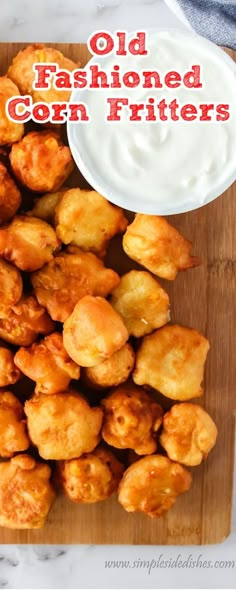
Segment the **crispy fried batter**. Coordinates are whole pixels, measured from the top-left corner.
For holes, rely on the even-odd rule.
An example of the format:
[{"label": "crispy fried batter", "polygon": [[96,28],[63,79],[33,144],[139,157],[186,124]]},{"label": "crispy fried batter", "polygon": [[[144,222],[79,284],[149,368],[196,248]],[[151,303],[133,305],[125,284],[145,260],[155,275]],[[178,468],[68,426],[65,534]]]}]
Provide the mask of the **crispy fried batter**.
[{"label": "crispy fried batter", "polygon": [[0,338],[14,345],[23,346],[29,346],[34,342],[39,334],[50,334],[55,328],[54,322],[51,319],[44,308],[40,306],[34,297],[24,295],[19,302],[11,308],[7,308],[0,310]]},{"label": "crispy fried batter", "polygon": [[50,263],[46,265],[40,270],[33,274],[32,281],[36,296],[40,304],[45,307],[52,318],[56,321],[64,322],[73,311],[76,304],[82,297],[88,294],[90,295],[106,297],[114,287],[118,285],[120,279],[117,273],[111,269],[106,268],[101,260],[96,257],[93,253],[84,252],[76,247],[71,246],[65,251],[58,254]]},{"label": "crispy fried batter", "polygon": [[151,335],[144,337],[136,358],[136,367],[132,377],[137,385],[149,385],[159,391],[168,398],[175,400],[186,401],[192,398],[201,396],[203,392],[201,385],[203,379],[204,365],[209,347],[209,343],[207,339],[197,331],[193,329],[176,325],[165,326]]},{"label": "crispy fried batter", "polygon": [[54,131],[32,131],[25,136],[22,140],[12,146],[10,157],[11,165],[16,178],[29,189],[36,192],[49,192],[58,191],[74,169],[74,164],[69,147],[65,146],[62,142],[58,133]]},{"label": "crispy fried batter", "polygon": [[33,458],[28,455],[19,455],[6,462],[0,463],[0,526],[12,529],[34,529],[41,528],[44,524],[47,516],[55,497],[55,493],[50,483],[51,470],[48,465],[41,463],[37,463]]},{"label": "crispy fried batter", "polygon": [[168,223],[164,217],[151,215],[137,214],[134,220],[128,227],[123,239],[123,246],[125,251],[128,256],[142,265],[154,274],[160,277],[170,280],[174,280],[178,272],[200,264],[200,258],[190,256],[191,247],[191,243],[187,240],[172,226]]},{"label": "crispy fried batter", "polygon": [[18,302],[22,295],[23,286],[22,281],[21,275],[18,269],[4,260],[0,258],[0,316],[1,314],[1,310],[10,307]]},{"label": "crispy fried batter", "polygon": [[21,196],[20,192],[13,179],[8,172],[6,167],[0,162],[0,225],[5,223],[9,221],[15,214],[20,206],[21,202]]},{"label": "crispy fried batter", "polygon": [[55,232],[51,226],[45,222],[37,218],[24,216],[16,216],[9,225],[0,230],[0,255],[12,262],[21,270],[31,272],[40,268],[46,263],[53,259],[53,253],[60,247]]},{"label": "crispy fried batter", "polygon": [[30,438],[34,444],[38,447],[39,454],[45,459],[64,460],[76,458],[80,457],[84,453],[92,452],[99,442],[103,416],[103,412],[101,408],[95,407],[91,408],[85,399],[79,394],[69,390],[66,392],[49,395],[45,395],[41,394],[35,395],[25,404],[25,410]]},{"label": "crispy fried batter", "polygon": [[176,500],[177,496],[189,490],[192,481],[191,474],[183,467],[177,463],[172,462],[167,458],[160,455],[153,455],[145,457],[134,463],[126,470],[120,483],[118,490],[118,500],[124,509],[129,512],[142,512],[151,517],[161,517],[172,507]]},{"label": "crispy fried batter", "polygon": [[60,461],[57,465],[57,480],[64,493],[73,501],[79,503],[93,503],[105,500],[112,495],[117,488],[124,469],[122,464],[119,462],[111,451],[102,447],[97,447],[92,453],[86,454],[79,458],[68,461]]},{"label": "crispy fried batter", "polygon": [[19,379],[21,374],[19,369],[17,367],[14,362],[14,356],[12,352],[8,348],[0,346],[0,387],[5,387],[12,384],[16,383]]},{"label": "crispy fried batter", "polygon": [[[70,73],[79,66],[55,49],[41,44],[33,44],[16,54],[6,76],[0,77],[0,147],[1,154],[0,169],[0,390],[0,456],[0,526],[16,529],[42,528],[56,494],[50,484],[51,468],[24,453],[32,445],[45,461],[56,462],[54,481],[69,499],[79,504],[91,504],[105,500],[118,488],[119,502],[127,512],[141,512],[153,517],[161,517],[172,507],[178,496],[191,488],[191,474],[183,467],[199,465],[213,447],[217,437],[216,425],[204,409],[193,403],[176,404],[163,416],[163,409],[156,401],[160,396],[152,388],[168,398],[182,401],[201,396],[204,367],[209,346],[208,340],[196,330],[176,325],[167,325],[170,319],[168,294],[152,275],[173,281],[178,272],[199,265],[200,259],[191,255],[192,244],[163,217],[156,215],[132,214],[133,222],[128,225],[124,210],[112,204],[96,191],[64,186],[75,166],[69,147],[64,142],[60,125],[47,124],[24,135],[24,125],[10,121],[6,115],[7,99],[17,95],[31,95],[33,103],[69,102],[72,90],[53,88],[53,74],[48,77],[49,89],[35,89],[34,63],[58,64],[59,68]],[[113,237],[124,232],[123,247],[125,254],[145,268],[127,272],[132,266],[125,256],[122,278],[111,268],[106,268],[102,260]],[[99,407],[91,407],[72,381],[81,378],[82,384],[93,401],[103,398]],[[106,444],[119,449],[129,467],[126,471]],[[27,400],[24,408],[16,396],[6,389],[21,380],[14,388]],[[110,247],[107,260],[111,260],[118,237]],[[123,262],[115,257],[110,264],[122,267]],[[62,330],[55,322],[65,323]],[[158,455],[159,440],[163,448]],[[32,381],[36,383],[32,396]]]},{"label": "crispy fried batter", "polygon": [[165,414],[163,422],[164,428],[160,438],[160,442],[166,451],[170,459],[189,466],[195,466],[200,464],[214,446],[217,438],[217,429],[215,424],[207,412],[201,406],[190,403],[181,403],[173,405],[170,411]]},{"label": "crispy fried batter", "polygon": [[83,368],[83,376],[86,382],[94,388],[97,389],[105,388],[117,386],[126,381],[133,369],[135,361],[135,355],[134,351],[129,343],[126,343],[121,349],[114,353],[111,357],[92,367]]},{"label": "crispy fried batter", "polygon": [[42,340],[38,343],[34,343],[30,348],[20,348],[17,352],[14,359],[16,365],[27,377],[36,382],[35,393],[53,394],[67,389],[71,380],[74,379],[78,380],[80,375],[80,368],[70,358],[64,348],[62,334],[55,332]]},{"label": "crispy fried batter", "polygon": [[47,193],[35,199],[33,209],[26,214],[36,217],[45,221],[49,223],[54,226],[55,222],[55,210],[60,200],[67,190],[70,190],[65,187],[58,191],[51,193]]},{"label": "crispy fried batter", "polygon": [[152,400],[150,396],[142,389],[133,385],[129,385],[125,384],[113,390],[107,398],[102,400],[102,404],[104,408],[104,419],[102,431],[102,437],[108,444],[116,448],[123,449],[133,449],[138,455],[142,455],[154,453],[157,449],[156,434],[162,423],[162,418],[163,412],[161,406]]},{"label": "crispy fried batter", "polygon": [[33,98],[33,102],[42,102],[50,103],[56,101],[69,101],[71,93],[71,91],[63,89],[58,90],[53,87],[48,78],[50,88],[45,90],[33,89],[33,83],[35,79],[35,73],[32,66],[36,63],[57,63],[60,69],[65,70],[65,69],[71,72],[78,67],[78,64],[67,58],[59,51],[51,47],[47,47],[43,44],[32,44],[21,51],[14,57],[13,61],[8,70],[8,75],[19,87],[21,94],[30,94]]},{"label": "crispy fried batter", "polygon": [[[7,458],[13,457],[14,453],[21,452],[28,449],[30,445],[30,442],[26,430],[26,423],[24,417],[23,407],[15,395],[8,391],[0,391],[0,430],[1,434],[0,439],[0,457]],[[0,515],[1,513],[1,507],[0,509]]]},{"label": "crispy fried batter", "polygon": [[143,336],[162,326],[168,322],[170,318],[169,309],[169,296],[153,277],[149,272],[132,270],[121,277],[120,284],[113,290],[110,302],[113,307],[122,317],[130,335],[137,337]]},{"label": "crispy fried batter", "polygon": [[66,191],[56,208],[56,233],[63,243],[79,246],[82,250],[95,252],[102,257],[105,253],[108,242],[115,234],[123,232],[126,228],[128,222],[124,215],[123,210],[111,204],[103,197],[95,191],[84,190],[77,188]]},{"label": "crispy fried batter", "polygon": [[6,76],[2,76],[4,77],[0,77],[0,145],[11,144],[20,140],[24,133],[24,125],[20,123],[13,122],[7,117],[5,108],[8,99],[10,99],[15,96],[19,95],[19,88]]},{"label": "crispy fried batter", "polygon": [[86,367],[93,366],[110,357],[118,350],[122,348],[128,339],[128,332],[121,318],[117,313],[105,299],[101,297],[94,297],[89,295],[82,298],[76,305],[72,313],[65,322],[63,333],[63,340],[65,348],[72,359],[81,366]]}]

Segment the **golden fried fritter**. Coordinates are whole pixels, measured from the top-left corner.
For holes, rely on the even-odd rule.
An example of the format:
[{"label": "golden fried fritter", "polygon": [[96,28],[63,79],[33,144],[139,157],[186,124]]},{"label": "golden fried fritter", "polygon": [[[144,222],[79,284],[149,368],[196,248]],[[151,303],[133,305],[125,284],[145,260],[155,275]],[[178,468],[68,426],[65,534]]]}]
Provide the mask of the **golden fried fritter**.
[{"label": "golden fried fritter", "polygon": [[24,126],[23,124],[12,121],[7,117],[5,107],[6,109],[6,104],[9,99],[20,94],[18,87],[6,76],[2,76],[4,77],[0,77],[0,145],[11,144],[20,140],[24,133]]},{"label": "golden fried fritter", "polygon": [[14,345],[23,346],[30,346],[36,339],[39,334],[49,334],[55,329],[55,325],[44,308],[40,306],[34,297],[24,295],[18,303],[10,308],[0,309],[0,338]]},{"label": "golden fried fritter", "polygon": [[108,397],[102,400],[102,404],[104,408],[104,419],[102,431],[102,437],[108,444],[116,448],[123,449],[133,449],[139,455],[152,454],[157,450],[156,434],[162,423],[162,418],[163,412],[161,406],[151,399],[151,397],[141,388],[126,384],[114,389]]},{"label": "golden fried fritter", "polygon": [[79,503],[93,503],[105,500],[112,495],[117,488],[124,470],[123,465],[119,462],[111,451],[102,447],[97,447],[92,453],[86,454],[79,458],[73,459],[69,461],[60,461],[57,465],[57,480],[64,493],[73,501]]},{"label": "golden fried fritter", "polygon": [[58,191],[51,193],[47,193],[35,199],[33,208],[28,214],[32,216],[43,220],[49,223],[54,226],[55,216],[55,210],[60,200],[65,193],[69,189],[64,187]]},{"label": "golden fried fritter", "polygon": [[53,253],[60,247],[55,232],[51,226],[45,222],[37,218],[24,216],[16,216],[9,225],[0,230],[0,255],[12,262],[21,270],[31,272],[40,268],[46,263],[53,259]]},{"label": "golden fried fritter", "polygon": [[153,277],[149,272],[132,270],[121,277],[120,284],[113,290],[110,302],[113,307],[122,317],[130,335],[132,335],[138,338],[145,335],[162,326],[168,322],[170,318],[169,309],[169,296]]},{"label": "golden fried fritter", "polygon": [[0,346],[0,387],[5,387],[12,384],[16,383],[19,379],[21,374],[19,369],[17,367],[14,362],[14,355],[10,350],[5,347]]},{"label": "golden fried fritter", "polygon": [[66,57],[59,51],[54,48],[47,47],[43,44],[34,44],[28,46],[17,54],[9,68],[8,75],[19,87],[21,94],[30,94],[32,97],[34,102],[42,102],[50,103],[56,101],[69,101],[71,93],[72,91],[63,89],[57,90],[50,83],[50,79],[48,78],[50,89],[42,90],[33,89],[33,83],[35,79],[35,73],[32,66],[36,63],[49,63],[58,64],[59,69],[65,70],[65,69],[71,72],[78,67],[78,65]]},{"label": "golden fried fritter", "polygon": [[0,463],[0,526],[12,529],[36,529],[41,528],[44,524],[47,516],[55,497],[55,493],[50,483],[51,470],[49,466],[42,463],[37,463],[31,456],[26,455],[19,455],[6,462]]},{"label": "golden fried fritter", "polygon": [[95,407],[91,408],[85,399],[79,394],[69,390],[66,392],[49,395],[45,395],[41,394],[35,395],[25,404],[25,410],[30,438],[34,444],[38,447],[39,454],[46,460],[63,460],[77,458],[83,454],[93,451],[99,442],[101,437],[100,433],[103,419],[103,412],[101,408]]},{"label": "golden fried fritter", "polygon": [[92,367],[84,368],[83,375],[86,383],[97,389],[117,386],[126,381],[133,369],[135,361],[135,354],[130,344],[126,343],[121,349],[114,353],[111,357]]},{"label": "golden fried fritter", "polygon": [[[30,444],[26,429],[26,423],[24,417],[23,407],[15,395],[8,391],[0,391],[0,398],[0,457],[7,458],[13,457],[14,453],[21,452],[29,448]],[[1,514],[1,507],[0,512]]]},{"label": "golden fried fritter", "polygon": [[171,460],[179,462],[185,465],[192,466],[199,465],[208,454],[215,444],[217,436],[217,429],[215,424],[207,412],[201,406],[190,403],[182,403],[173,405],[170,411],[165,414],[163,422],[164,428],[160,438],[161,443]]},{"label": "golden fried fritter", "polygon": [[6,167],[0,162],[0,225],[5,223],[9,221],[15,214],[20,206],[21,202],[21,196],[20,192],[13,179],[8,172]]},{"label": "golden fried fritter", "polygon": [[101,257],[105,254],[108,241],[116,234],[122,232],[126,229],[128,221],[125,217],[122,209],[111,204],[103,197],[95,191],[84,190],[77,188],[66,191],[56,208],[56,232],[58,236],[63,243],[79,246],[82,250],[95,252]]},{"label": "golden fried fritter", "polygon": [[201,396],[203,392],[201,385],[203,379],[204,365],[209,347],[209,343],[207,339],[196,330],[176,325],[165,326],[143,339],[142,343],[136,357],[136,367],[132,377],[137,385],[149,385],[160,392],[167,397],[174,400],[186,401],[192,398]]},{"label": "golden fried fritter", "polygon": [[123,246],[125,251],[128,256],[145,267],[154,274],[160,277],[170,280],[174,280],[178,272],[200,264],[200,258],[190,256],[191,247],[191,243],[187,240],[172,226],[167,221],[164,217],[151,215],[137,214],[134,220],[128,227],[123,239]]},{"label": "golden fried fritter", "polygon": [[120,316],[104,298],[87,295],[78,301],[72,313],[64,323],[63,338],[64,345],[70,357],[79,365],[85,367],[93,366],[112,356],[116,351],[121,349],[128,339],[128,332]]},{"label": "golden fried fritter", "polygon": [[0,258],[0,316],[1,314],[1,310],[9,307],[17,303],[21,297],[23,288],[22,280],[21,275],[18,269],[4,260]]},{"label": "golden fried fritter", "polygon": [[69,147],[65,146],[61,140],[58,132],[52,131],[32,131],[25,136],[22,140],[12,146],[10,157],[11,166],[16,177],[19,181],[29,189],[35,192],[51,192],[59,190],[63,184],[72,172],[74,168],[74,164]]},{"label": "golden fried fritter", "polygon": [[118,501],[127,512],[142,512],[151,517],[161,517],[172,507],[176,500],[177,496],[189,490],[192,482],[191,474],[183,467],[177,463],[171,461],[166,457],[159,455],[153,455],[145,457],[134,463],[125,471],[118,488]]},{"label": "golden fried fritter", "polygon": [[27,377],[36,382],[35,393],[53,394],[67,389],[71,379],[79,379],[80,373],[80,368],[70,358],[64,348],[62,336],[60,333],[54,332],[39,342],[34,343],[30,348],[20,348],[17,352],[14,358],[15,364]]},{"label": "golden fried fritter", "polygon": [[82,297],[88,294],[90,295],[106,297],[114,287],[118,285],[120,279],[117,273],[111,269],[106,268],[101,260],[92,253],[84,252],[76,247],[71,246],[65,251],[60,253],[48,264],[32,275],[32,282],[38,302],[45,307],[52,318],[56,321],[64,322],[73,311],[76,304]]}]

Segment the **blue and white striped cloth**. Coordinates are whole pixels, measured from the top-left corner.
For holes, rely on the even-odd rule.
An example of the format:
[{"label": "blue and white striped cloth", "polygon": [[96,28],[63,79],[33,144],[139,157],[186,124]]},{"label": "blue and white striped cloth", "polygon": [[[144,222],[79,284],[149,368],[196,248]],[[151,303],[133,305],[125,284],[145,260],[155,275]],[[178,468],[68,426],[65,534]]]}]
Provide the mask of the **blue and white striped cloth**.
[{"label": "blue and white striped cloth", "polygon": [[166,3],[178,14],[182,14],[194,30],[199,34],[206,37],[215,43],[221,45],[236,49],[236,0],[166,0]]}]

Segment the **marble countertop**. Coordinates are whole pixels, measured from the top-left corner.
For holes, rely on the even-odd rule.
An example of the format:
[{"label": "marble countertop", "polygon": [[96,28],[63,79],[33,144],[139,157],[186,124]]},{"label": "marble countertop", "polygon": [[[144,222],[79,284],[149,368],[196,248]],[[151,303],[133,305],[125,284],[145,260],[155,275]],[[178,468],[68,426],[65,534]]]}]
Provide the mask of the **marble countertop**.
[{"label": "marble countertop", "polygon": [[74,42],[86,42],[88,37],[93,31],[101,28],[115,31],[119,22],[119,27],[131,30],[137,27],[164,26],[175,26],[178,21],[175,15],[167,7],[162,0],[65,0],[41,0],[37,3],[31,0],[9,0],[5,2],[1,0],[0,41],[17,41]]},{"label": "marble countertop", "polygon": [[[150,547],[120,546],[0,546],[0,588],[34,589],[43,588],[57,589],[66,588],[192,588],[235,588],[236,561],[235,568],[214,566],[215,561],[235,560],[236,532],[236,512],[234,508],[233,531],[231,535],[222,545],[197,547],[168,547],[154,546]],[[67,42],[86,41],[89,34],[100,28],[112,31],[118,27],[132,30],[137,27],[164,26],[175,26],[179,21],[162,0],[65,0],[41,0],[37,3],[30,0],[1,0],[0,40],[26,42],[32,41],[59,42]],[[203,568],[154,568],[149,571],[148,564],[162,556],[160,560],[176,559],[179,554],[184,561],[191,555],[192,559],[211,560],[211,566],[207,571]],[[146,561],[146,568],[126,569],[125,564],[126,559]],[[105,567],[105,560],[115,560],[121,564],[116,569]]]}]

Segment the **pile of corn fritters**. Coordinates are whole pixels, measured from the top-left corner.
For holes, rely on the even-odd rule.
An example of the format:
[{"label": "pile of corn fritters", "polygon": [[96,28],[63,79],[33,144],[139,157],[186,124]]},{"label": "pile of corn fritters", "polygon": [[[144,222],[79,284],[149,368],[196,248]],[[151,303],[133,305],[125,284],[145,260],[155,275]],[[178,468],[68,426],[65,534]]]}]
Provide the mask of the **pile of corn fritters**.
[{"label": "pile of corn fritters", "polygon": [[[105,500],[117,490],[119,503],[127,512],[143,512],[152,517],[161,517],[174,504],[178,496],[190,488],[192,477],[186,467],[199,465],[215,444],[217,432],[214,422],[203,408],[190,400],[201,396],[204,366],[209,346],[208,340],[196,330],[170,323],[169,296],[156,277],[173,281],[178,273],[199,264],[199,259],[191,255],[191,243],[162,217],[137,214],[129,224],[123,210],[112,205],[96,191],[68,187],[66,183],[75,167],[69,148],[63,141],[62,129],[56,126],[28,131],[23,125],[8,120],[5,114],[6,100],[17,94],[30,94],[34,101],[69,100],[70,92],[61,93],[52,88],[39,93],[33,89],[33,63],[41,61],[58,63],[60,67],[71,71],[78,66],[63,56],[58,50],[32,44],[14,58],[6,76],[0,77],[0,142],[2,153],[0,173],[0,456],[3,460],[0,464],[0,526],[21,529],[42,527],[58,490],[76,503],[92,503]],[[134,269],[120,276],[103,262],[115,234],[123,234],[123,250],[135,262]],[[165,398],[174,403],[167,412],[163,408]]]}]

